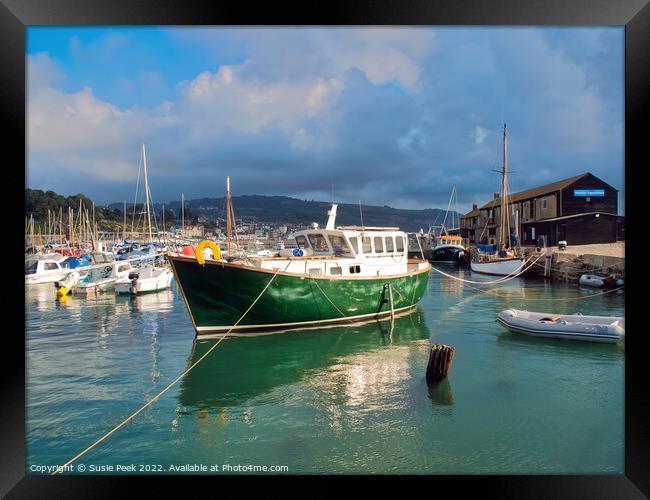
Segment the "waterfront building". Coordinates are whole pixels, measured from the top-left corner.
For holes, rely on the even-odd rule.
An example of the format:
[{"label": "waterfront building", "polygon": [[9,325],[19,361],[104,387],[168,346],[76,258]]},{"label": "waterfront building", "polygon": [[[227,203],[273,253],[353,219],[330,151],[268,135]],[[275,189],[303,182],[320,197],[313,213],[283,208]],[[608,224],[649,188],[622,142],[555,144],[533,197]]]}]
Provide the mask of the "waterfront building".
[{"label": "waterfront building", "polygon": [[[588,172],[582,174],[508,195],[508,208],[511,212],[508,234],[518,236],[522,245],[536,245],[541,235],[545,239],[547,245],[552,246],[563,240],[572,245],[611,243],[624,238],[624,217],[618,215],[618,190],[592,174]],[[480,207],[476,205],[460,219],[461,236],[471,243],[495,244],[499,240],[500,230],[500,196],[495,192],[494,199]]]}]

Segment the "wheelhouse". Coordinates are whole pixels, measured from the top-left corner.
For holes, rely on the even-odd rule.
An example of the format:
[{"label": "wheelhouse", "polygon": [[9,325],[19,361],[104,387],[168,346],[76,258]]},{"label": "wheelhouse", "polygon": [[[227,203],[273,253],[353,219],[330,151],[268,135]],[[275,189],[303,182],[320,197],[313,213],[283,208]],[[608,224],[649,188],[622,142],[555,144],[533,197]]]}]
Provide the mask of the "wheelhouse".
[{"label": "wheelhouse", "polygon": [[334,229],[313,229],[301,231],[295,234],[296,245],[300,249],[309,251],[314,256],[329,256],[354,258],[359,259],[383,257],[391,257],[395,258],[406,257],[408,245],[406,234],[397,228],[369,227],[362,228],[354,227],[341,227]]}]

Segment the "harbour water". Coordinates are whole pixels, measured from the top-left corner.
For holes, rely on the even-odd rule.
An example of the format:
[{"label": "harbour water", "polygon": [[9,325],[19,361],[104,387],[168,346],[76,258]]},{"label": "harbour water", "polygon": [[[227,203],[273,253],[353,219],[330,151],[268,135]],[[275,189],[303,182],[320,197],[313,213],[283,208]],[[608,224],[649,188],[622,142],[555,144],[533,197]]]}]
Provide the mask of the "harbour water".
[{"label": "harbour water", "polygon": [[[136,473],[167,473],[170,467],[191,464],[287,466],[289,473],[592,474],[621,474],[624,468],[624,346],[542,339],[509,333],[493,320],[501,309],[514,308],[560,313],[624,315],[624,291],[586,297],[599,291],[565,284],[515,279],[494,288],[470,286],[431,271],[427,292],[414,313],[396,319],[392,330],[390,321],[273,334],[247,338],[229,337],[162,398],[75,463],[89,467],[137,464]],[[132,297],[109,294],[57,302],[53,284],[26,287],[26,380],[27,474],[33,474],[32,465],[60,465],[76,455],[148,401],[210,348],[214,340],[197,341],[178,286],[174,282],[170,291]],[[431,342],[451,344],[457,351],[447,380],[428,389],[424,377]],[[448,266],[443,271],[474,280],[494,280]]]}]

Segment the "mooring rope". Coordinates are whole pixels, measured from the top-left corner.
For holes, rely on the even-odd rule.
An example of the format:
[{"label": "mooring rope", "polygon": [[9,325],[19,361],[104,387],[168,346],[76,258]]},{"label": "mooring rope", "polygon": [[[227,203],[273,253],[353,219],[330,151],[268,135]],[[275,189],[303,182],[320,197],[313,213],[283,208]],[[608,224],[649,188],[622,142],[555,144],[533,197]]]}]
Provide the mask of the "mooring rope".
[{"label": "mooring rope", "polygon": [[[559,300],[564,301],[581,300],[614,292],[619,290],[625,288],[625,285],[616,288],[582,296],[564,298],[566,297],[550,298],[535,298],[531,297],[529,298],[523,297],[515,298],[512,300],[517,300],[552,301],[557,301]],[[498,294],[507,290],[497,288],[493,289],[482,289],[474,287],[470,285],[465,285],[469,288],[481,294]],[[523,287],[518,290],[522,290],[535,289],[531,287]]]},{"label": "mooring rope", "polygon": [[[608,269],[612,269],[616,266],[606,266],[595,268],[589,268],[587,269],[583,268],[579,265],[574,265],[570,262],[558,262],[557,265],[553,265],[552,268],[559,272],[560,264],[562,264],[562,267],[568,267],[573,270],[583,272],[581,273],[586,273],[603,270]],[[544,268],[545,266],[541,264],[536,263],[535,265],[538,267]]]},{"label": "mooring rope", "polygon": [[498,279],[487,281],[475,281],[463,279],[444,272],[437,268],[433,266],[431,267],[438,273],[461,282],[465,283],[480,284],[484,285],[493,284],[503,283],[521,275],[529,269],[546,254],[542,253],[540,256],[531,263],[529,262],[523,262],[521,266],[515,270],[515,272]]},{"label": "mooring rope", "polygon": [[[58,467],[51,475],[57,475],[68,466],[94,448],[138,415],[157,400],[186,375],[191,371],[217,347],[226,337],[244,318],[250,311],[266,291],[280,271],[278,268],[264,288],[249,307],[237,321],[211,348],[160,392],[139,409],[124,420],[118,425],[93,443],[62,466]],[[289,262],[284,270],[286,270],[291,262]]]}]

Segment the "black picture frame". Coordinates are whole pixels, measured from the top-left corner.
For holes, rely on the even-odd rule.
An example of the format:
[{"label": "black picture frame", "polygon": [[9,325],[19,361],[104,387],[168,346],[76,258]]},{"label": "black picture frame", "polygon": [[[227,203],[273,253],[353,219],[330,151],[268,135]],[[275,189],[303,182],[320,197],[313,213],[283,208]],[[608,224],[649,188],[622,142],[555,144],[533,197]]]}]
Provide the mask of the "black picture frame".
[{"label": "black picture frame", "polygon": [[[25,113],[25,27],[35,25],[279,25],[486,25],[625,26],[625,172],[626,256],[628,269],[641,269],[643,231],[635,202],[640,199],[642,169],[647,168],[648,101],[650,93],[650,7],[647,0],[621,0],[614,2],[586,0],[563,1],[506,0],[497,4],[480,0],[450,1],[344,1],[313,4],[307,3],[282,11],[277,4],[256,3],[254,7],[244,4],[199,1],[141,0],[84,1],[80,0],[0,0],[0,94],[4,125],[5,177],[18,184],[23,177],[17,167],[26,156]],[[626,319],[630,333],[626,338],[625,383],[625,473],[621,475],[581,476],[424,476],[409,479],[436,483],[435,491],[443,484],[453,487],[456,495],[470,488],[498,494],[502,498],[580,497],[585,498],[645,498],[650,490],[648,390],[643,385],[644,352],[642,338],[645,329],[640,325],[641,276],[628,271],[626,278]],[[4,330],[3,403],[0,408],[0,495],[10,498],[91,497],[102,498],[128,494],[133,485],[122,476],[25,476],[25,344],[16,327]],[[6,315],[24,326],[24,301],[19,292],[25,281],[16,262],[25,250],[20,243],[22,188],[6,186],[5,213],[11,214],[11,240],[17,243],[11,250],[12,279],[4,284],[12,289],[5,303]],[[169,478],[156,477],[143,479],[160,491]],[[193,476],[172,478],[199,481]],[[246,475],[246,481],[258,481]]]}]

